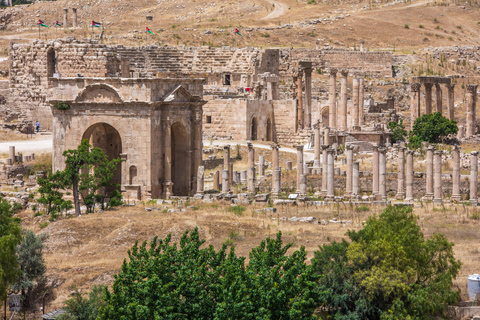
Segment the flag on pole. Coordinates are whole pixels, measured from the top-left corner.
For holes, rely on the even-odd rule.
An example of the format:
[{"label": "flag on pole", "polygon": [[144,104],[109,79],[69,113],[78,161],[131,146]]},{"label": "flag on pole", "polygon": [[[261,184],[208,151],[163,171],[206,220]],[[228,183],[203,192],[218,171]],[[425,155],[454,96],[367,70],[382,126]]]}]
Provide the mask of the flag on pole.
[{"label": "flag on pole", "polygon": [[44,27],[48,27],[42,20],[38,20],[38,25]]},{"label": "flag on pole", "polygon": [[235,32],[235,34],[237,34],[241,36],[242,36],[242,35],[236,27]]},{"label": "flag on pole", "polygon": [[97,28],[101,27],[102,24],[98,22],[92,21],[92,27],[99,27]]},{"label": "flag on pole", "polygon": [[55,21],[55,26],[61,26],[61,22],[60,24],[58,21]]},{"label": "flag on pole", "polygon": [[146,28],[146,32],[152,34],[154,34],[147,26]]}]

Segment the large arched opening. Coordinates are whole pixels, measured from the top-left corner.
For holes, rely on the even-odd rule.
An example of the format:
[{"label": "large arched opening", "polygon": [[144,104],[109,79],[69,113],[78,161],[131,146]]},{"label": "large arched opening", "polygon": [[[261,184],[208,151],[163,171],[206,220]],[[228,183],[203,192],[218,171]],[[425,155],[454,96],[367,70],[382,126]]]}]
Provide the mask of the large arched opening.
[{"label": "large arched opening", "polygon": [[250,132],[250,139],[253,140],[257,140],[257,126],[258,128],[257,121],[257,120],[254,116],[251,121]]},{"label": "large arched opening", "polygon": [[171,148],[172,161],[171,162],[171,173],[173,185],[173,195],[178,196],[185,196],[189,195],[190,187],[189,167],[190,163],[189,142],[188,133],[182,124],[178,123],[174,123],[171,128],[172,135]]},{"label": "large arched opening", "polygon": [[53,48],[49,48],[51,49],[48,49],[46,58],[47,60],[47,77],[53,77],[53,75],[56,71],[56,56],[55,51]]},{"label": "large arched opening", "polygon": [[[120,135],[118,131],[112,126],[106,123],[98,123],[91,126],[87,129],[83,135],[82,140],[87,139],[92,147],[97,147],[103,150],[104,153],[108,156],[110,160],[115,158],[119,158],[122,151],[122,144]],[[112,180],[112,182],[117,184],[121,184],[121,164],[117,164],[117,171]]]}]

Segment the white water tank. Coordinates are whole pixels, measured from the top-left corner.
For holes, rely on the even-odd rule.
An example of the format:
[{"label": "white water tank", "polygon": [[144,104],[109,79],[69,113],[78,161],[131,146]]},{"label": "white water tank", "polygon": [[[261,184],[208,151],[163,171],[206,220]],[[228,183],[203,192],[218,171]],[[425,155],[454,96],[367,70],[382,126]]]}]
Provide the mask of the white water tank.
[{"label": "white water tank", "polygon": [[476,299],[480,299],[480,274],[474,274],[468,276],[468,289],[469,299],[471,300]]}]

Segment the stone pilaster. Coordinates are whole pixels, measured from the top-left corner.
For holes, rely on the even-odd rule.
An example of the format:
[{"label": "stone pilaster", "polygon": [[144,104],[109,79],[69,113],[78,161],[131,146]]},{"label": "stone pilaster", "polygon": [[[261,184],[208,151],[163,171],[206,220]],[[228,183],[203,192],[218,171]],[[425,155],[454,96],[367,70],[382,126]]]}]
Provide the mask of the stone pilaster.
[{"label": "stone pilaster", "polygon": [[461,200],[460,187],[460,152],[461,152],[460,148],[456,145],[455,145],[452,151],[453,160],[452,181],[453,186],[452,187],[452,194],[451,201],[458,202]]}]

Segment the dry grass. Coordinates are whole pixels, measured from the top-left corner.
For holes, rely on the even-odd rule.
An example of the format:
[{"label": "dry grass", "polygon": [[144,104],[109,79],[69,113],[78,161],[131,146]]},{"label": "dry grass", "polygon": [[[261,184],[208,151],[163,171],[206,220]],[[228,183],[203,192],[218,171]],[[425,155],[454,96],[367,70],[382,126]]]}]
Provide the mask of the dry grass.
[{"label": "dry grass", "polygon": [[35,139],[30,136],[28,136],[25,134],[16,133],[9,130],[1,130],[0,133],[0,141],[11,141],[26,140]]},{"label": "dry grass", "polygon": [[[381,213],[382,207],[369,207],[369,210],[357,212],[352,205],[334,205],[325,207],[279,206],[276,214],[266,214],[260,211],[261,205],[250,205],[240,216],[229,211],[230,206],[226,203],[207,204],[202,202],[188,204],[195,207],[184,212],[165,213],[163,204],[160,209],[148,212],[143,208],[157,205],[140,205],[109,210],[76,218],[64,219],[51,223],[41,231],[39,223],[48,219],[44,217],[33,217],[32,212],[22,212],[23,226],[35,231],[49,234],[48,245],[45,256],[48,267],[48,277],[58,279],[59,286],[56,291],[57,299],[53,302],[56,307],[67,298],[72,285],[88,291],[96,283],[112,283],[114,274],[119,271],[123,260],[127,257],[127,250],[137,241],[149,241],[156,235],[164,237],[171,232],[173,241],[178,242],[184,231],[198,227],[202,238],[219,249],[224,242],[235,246],[237,254],[248,257],[249,251],[267,236],[274,236],[278,231],[282,231],[284,241],[294,243],[293,250],[305,245],[310,259],[318,246],[331,240],[340,240],[348,229],[358,230],[369,215]],[[419,223],[426,237],[430,236],[435,232],[444,233],[455,245],[455,254],[463,263],[459,276],[455,283],[462,291],[462,297],[465,298],[467,275],[478,271],[480,246],[477,239],[480,235],[479,220],[472,218],[474,208],[466,206],[436,207],[427,203],[424,207],[415,209],[415,213],[420,217]],[[352,224],[345,227],[339,224],[322,225],[284,221],[278,218],[294,216],[314,216],[319,221],[336,217],[340,220],[351,220]]]}]

